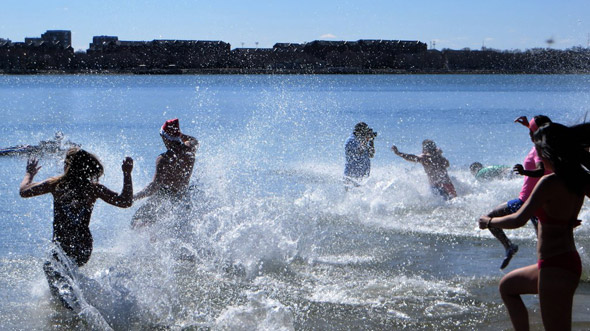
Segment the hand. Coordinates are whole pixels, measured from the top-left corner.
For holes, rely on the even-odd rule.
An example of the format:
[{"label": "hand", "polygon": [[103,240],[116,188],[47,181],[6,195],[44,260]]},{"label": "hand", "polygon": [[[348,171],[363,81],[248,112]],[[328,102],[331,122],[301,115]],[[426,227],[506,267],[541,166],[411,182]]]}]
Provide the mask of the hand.
[{"label": "hand", "polygon": [[391,148],[392,151],[396,154],[400,153],[399,152],[398,149],[394,144]]},{"label": "hand", "polygon": [[522,165],[520,164],[516,164],[513,168],[513,172],[518,173],[520,175],[524,175],[524,171],[525,171]]},{"label": "hand", "polygon": [[26,168],[26,172],[32,176],[33,177],[35,176],[41,167],[42,166],[38,166],[38,161],[36,158],[32,157],[28,159]]},{"label": "hand", "polygon": [[125,173],[131,173],[131,172],[133,168],[133,159],[130,157],[126,157],[123,162],[122,165],[122,171]]},{"label": "hand", "polygon": [[488,228],[488,222],[490,221],[491,217],[484,215],[485,216],[481,216],[478,221],[479,223],[479,228],[483,230],[484,229]]},{"label": "hand", "polygon": [[528,128],[529,126],[529,122],[526,116],[521,116],[514,120],[515,123],[519,123]]}]

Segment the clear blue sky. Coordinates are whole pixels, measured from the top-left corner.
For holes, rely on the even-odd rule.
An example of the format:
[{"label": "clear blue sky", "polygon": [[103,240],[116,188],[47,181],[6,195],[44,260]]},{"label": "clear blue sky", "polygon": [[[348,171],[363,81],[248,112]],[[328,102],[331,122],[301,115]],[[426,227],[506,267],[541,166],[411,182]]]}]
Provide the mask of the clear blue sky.
[{"label": "clear blue sky", "polygon": [[590,0],[490,0],[445,1],[439,0],[380,0],[376,1],[326,0],[268,1],[244,0],[141,0],[1,0],[0,38],[8,38],[14,42],[23,41],[25,37],[38,37],[48,29],[72,30],[73,48],[86,50],[94,35],[113,35],[125,40],[179,39],[192,40],[222,40],[230,43],[232,48],[239,47],[270,47],[277,42],[306,42],[316,40],[388,39],[419,40],[430,45],[434,40],[437,49],[445,48],[458,49],[466,48],[479,49],[483,46],[498,49],[526,49],[548,46],[547,39],[553,39],[552,48],[563,49],[578,46],[588,47],[590,35]]}]

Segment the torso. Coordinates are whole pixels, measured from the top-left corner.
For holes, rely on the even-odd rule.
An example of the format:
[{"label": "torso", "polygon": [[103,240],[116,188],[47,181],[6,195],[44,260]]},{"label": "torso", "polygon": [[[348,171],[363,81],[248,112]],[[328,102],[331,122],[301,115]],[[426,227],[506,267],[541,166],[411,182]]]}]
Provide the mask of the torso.
[{"label": "torso", "polygon": [[89,184],[91,188],[85,188],[75,187],[76,188],[63,187],[58,184],[53,191],[54,205],[53,241],[59,242],[61,246],[67,255],[72,258],[80,265],[85,263],[91,255],[93,239],[89,229],[90,220],[96,198],[93,184]]},{"label": "torso", "polygon": [[442,186],[451,183],[450,179],[447,172],[448,160],[441,155],[430,155],[424,154],[420,156],[421,161],[430,183],[433,186]]},{"label": "torso", "polygon": [[161,162],[163,166],[159,167],[162,181],[162,185],[161,187],[162,193],[173,194],[184,193],[188,187],[194,166],[195,160],[195,153],[191,150],[187,150],[179,153],[175,153],[171,151],[168,151],[160,155],[158,162]]},{"label": "torso", "polygon": [[566,252],[576,250],[573,233],[573,225],[576,220],[584,200],[584,195],[577,195],[567,189],[562,181],[554,175],[549,175],[547,184],[550,185],[551,195],[551,199],[545,202],[541,208],[534,214],[539,218],[538,249],[538,256],[540,260]]}]

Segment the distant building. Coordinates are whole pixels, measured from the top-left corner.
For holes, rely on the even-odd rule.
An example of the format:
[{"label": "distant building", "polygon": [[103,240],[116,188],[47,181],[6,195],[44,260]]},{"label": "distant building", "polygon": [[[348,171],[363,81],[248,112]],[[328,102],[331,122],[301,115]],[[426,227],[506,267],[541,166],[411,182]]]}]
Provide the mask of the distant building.
[{"label": "distant building", "polygon": [[24,43],[28,46],[40,46],[43,42],[42,38],[34,37],[26,37]]},{"label": "distant building", "polygon": [[63,48],[67,48],[71,47],[72,42],[71,31],[67,30],[48,30],[43,34],[41,35],[41,39],[46,42],[50,43],[54,45],[58,45]]},{"label": "distant building", "polygon": [[39,37],[29,37],[25,38],[24,44],[28,46],[38,47],[42,45],[49,46],[58,47],[64,49],[71,48],[71,31],[67,30],[48,30]]},{"label": "distant building", "polygon": [[112,45],[117,45],[119,44],[118,37],[116,36],[94,36],[93,39],[92,43],[89,44],[89,50],[94,51],[98,50],[102,50],[105,46]]}]

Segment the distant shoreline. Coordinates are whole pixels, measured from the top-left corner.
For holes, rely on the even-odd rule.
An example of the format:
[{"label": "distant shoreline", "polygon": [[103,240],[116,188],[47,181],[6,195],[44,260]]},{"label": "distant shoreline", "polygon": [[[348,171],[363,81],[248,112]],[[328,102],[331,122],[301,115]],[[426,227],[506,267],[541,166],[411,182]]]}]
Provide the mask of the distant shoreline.
[{"label": "distant shoreline", "polygon": [[332,68],[308,70],[293,70],[227,68],[218,68],[214,69],[154,69],[132,70],[18,70],[0,70],[0,75],[5,76],[54,75],[163,75],[585,75],[590,74],[590,71],[583,70],[553,71],[549,72],[545,71],[531,71],[521,70],[509,71],[487,70],[409,70],[387,69],[365,69],[343,68]]},{"label": "distant shoreline", "polygon": [[427,44],[416,40],[393,40],[361,39],[354,41],[333,41],[319,40],[303,43],[277,43],[271,48],[232,48],[228,42],[205,40],[173,40],[127,41],[119,40],[117,36],[95,36],[86,51],[74,51],[71,45],[71,30],[48,30],[38,38],[25,38],[25,42],[13,42],[8,39],[0,39],[0,74],[9,75],[89,74],[210,75],[319,75],[332,74],[349,75],[368,74],[372,75],[439,74],[590,74],[590,48],[576,47],[565,50],[545,48],[505,51],[483,48],[479,50],[428,49]]}]

